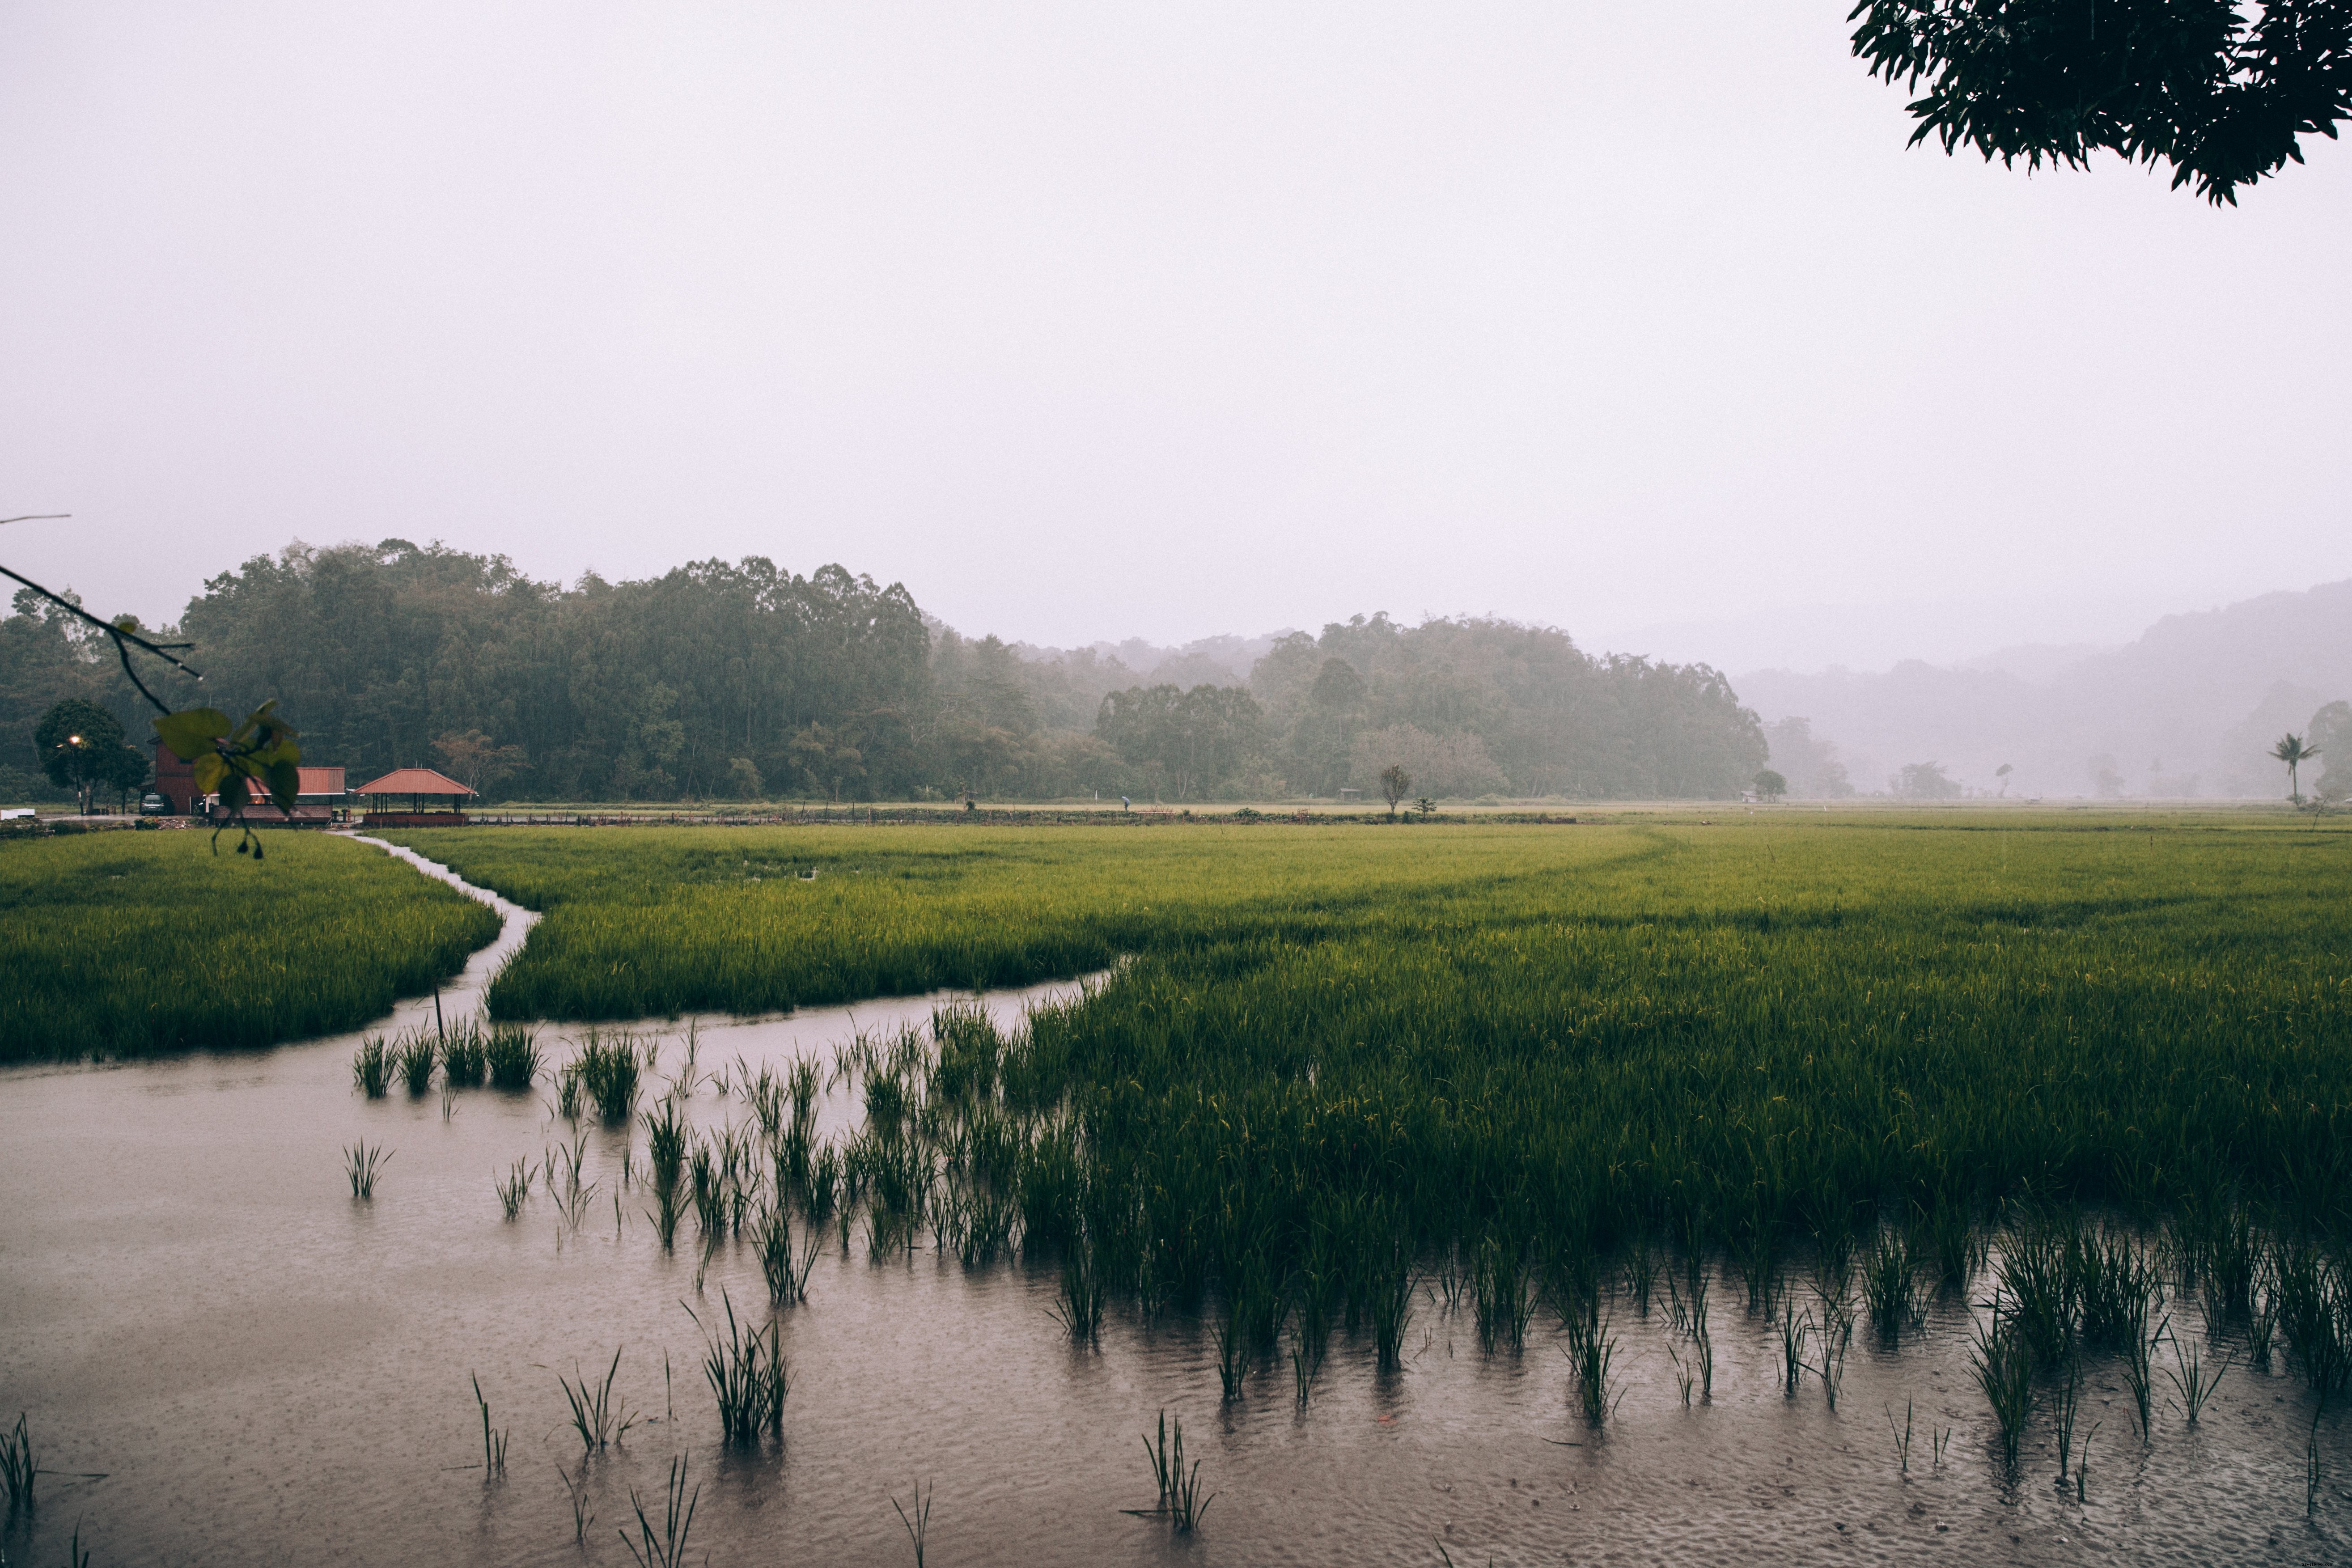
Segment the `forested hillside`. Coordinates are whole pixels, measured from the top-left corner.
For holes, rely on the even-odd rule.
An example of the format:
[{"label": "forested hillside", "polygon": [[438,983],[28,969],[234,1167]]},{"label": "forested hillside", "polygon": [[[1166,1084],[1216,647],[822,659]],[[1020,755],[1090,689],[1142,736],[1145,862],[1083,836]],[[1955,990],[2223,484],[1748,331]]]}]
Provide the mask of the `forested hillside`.
[{"label": "forested hillside", "polygon": [[[695,563],[646,582],[540,583],[499,558],[393,540],[375,546],[293,547],[208,580],[176,627],[207,681],[150,680],[168,700],[241,711],[272,696],[301,731],[306,760],[347,767],[352,783],[405,763],[439,767],[498,799],[949,798],[960,794],[1043,798],[1096,794],[1174,800],[1269,798],[1370,788],[1389,764],[1405,766],[1419,795],[1698,797],[1735,795],[1765,761],[1758,722],[1714,670],[1585,655],[1561,632],[1488,620],[1439,620],[1407,628],[1379,616],[1276,639],[1242,681],[1196,647],[1133,668],[1118,656],[1148,645],[1057,652],[965,637],[925,616],[906,590],[827,565],[802,577],[762,558]],[[138,736],[148,721],[105,646],[23,593],[0,628],[0,794],[39,794],[32,728],[48,704],[73,695],[104,703]]]}]

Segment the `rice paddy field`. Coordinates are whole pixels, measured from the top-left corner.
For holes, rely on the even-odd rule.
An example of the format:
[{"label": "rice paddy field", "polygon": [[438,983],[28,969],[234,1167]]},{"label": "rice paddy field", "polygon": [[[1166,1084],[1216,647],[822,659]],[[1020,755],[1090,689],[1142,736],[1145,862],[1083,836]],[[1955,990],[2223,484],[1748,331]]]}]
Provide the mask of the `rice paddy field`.
[{"label": "rice paddy field", "polygon": [[497,936],[499,921],[483,904],[341,837],[280,832],[266,836],[264,860],[232,854],[235,835],[224,835],[216,856],[206,832],[113,832],[0,842],[0,1060],[125,1057],[190,1048],[243,1049],[345,1030],[387,1013],[396,997],[419,993],[461,971],[467,956]]},{"label": "rice paddy field", "polygon": [[443,999],[267,1055],[20,1068],[0,1077],[0,1421],[25,1410],[39,1472],[0,1537],[14,1562],[96,1547],[94,1561],[1297,1563],[2340,1561],[2352,1552],[2352,1275],[2346,1259],[2351,834],[2280,817],[1734,813],[1566,826],[495,829],[405,836],[415,850],[498,895],[506,931]]}]

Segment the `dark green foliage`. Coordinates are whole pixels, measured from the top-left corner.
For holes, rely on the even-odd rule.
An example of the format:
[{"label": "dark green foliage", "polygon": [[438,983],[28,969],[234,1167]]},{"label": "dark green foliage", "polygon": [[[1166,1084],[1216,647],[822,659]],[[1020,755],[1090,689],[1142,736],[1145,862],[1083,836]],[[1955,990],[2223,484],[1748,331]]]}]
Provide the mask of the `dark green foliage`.
[{"label": "dark green foliage", "polygon": [[48,780],[59,788],[73,790],[82,809],[87,810],[95,793],[104,790],[118,794],[142,787],[152,771],[147,756],[127,744],[123,727],[109,710],[85,699],[69,698],[52,704],[35,728],[33,748]]},{"label": "dark green foliage", "polygon": [[2334,126],[2352,114],[2352,6],[2342,0],[2310,0],[2252,6],[2215,0],[1860,0],[1852,9],[1853,51],[1886,80],[1928,90],[1910,104],[1916,142],[1934,137],[1949,152],[1969,145],[1989,160],[2083,166],[2101,149],[2143,163],[2171,163],[2175,188],[2193,182],[2200,196],[2234,205],[2238,190],[2303,159],[2297,139],[2306,133],[2336,134]]},{"label": "dark green foliage", "polygon": [[781,1435],[782,1415],[789,1387],[788,1369],[781,1353],[777,1325],[772,1319],[764,1333],[739,1321],[722,1291],[727,1330],[722,1337],[715,1329],[707,1331],[705,1371],[716,1400],[724,1437],[731,1445],[756,1446],[763,1435]]},{"label": "dark green foliage", "polygon": [[489,1082],[496,1088],[511,1090],[528,1089],[538,1075],[541,1062],[534,1032],[524,1026],[502,1023],[492,1026],[488,1032],[485,1048]]},{"label": "dark green foliage", "polygon": [[386,1092],[392,1068],[392,1058],[385,1038],[380,1035],[367,1037],[354,1053],[353,1068],[354,1086],[368,1099],[383,1098]]},{"label": "dark green foliage", "polygon": [[499,920],[488,908],[367,847],[310,833],[274,833],[266,866],[208,856],[202,833],[107,834],[10,844],[0,864],[0,1060],[146,1055],[179,1049],[254,1047],[354,1028],[388,1012],[398,996],[420,994],[462,968],[467,955],[497,936]]},{"label": "dark green foliage", "polygon": [[420,1098],[427,1092],[439,1053],[436,1036],[428,1029],[417,1028],[404,1033],[394,1044],[394,1054],[404,1086],[411,1098]]},{"label": "dark green foliage", "polygon": [[38,1459],[30,1440],[26,1416],[22,1411],[12,1431],[0,1433],[0,1489],[5,1489],[10,1514],[33,1506],[35,1483],[39,1473]]},{"label": "dark green foliage", "polygon": [[441,1042],[440,1059],[445,1083],[453,1088],[478,1088],[485,1082],[488,1068],[488,1039],[480,1025],[469,1018],[448,1029]]},{"label": "dark green foliage", "polygon": [[592,1031],[567,1070],[587,1092],[601,1118],[609,1123],[625,1122],[635,1112],[641,1073],[640,1063],[634,1040],[626,1036],[606,1041]]}]

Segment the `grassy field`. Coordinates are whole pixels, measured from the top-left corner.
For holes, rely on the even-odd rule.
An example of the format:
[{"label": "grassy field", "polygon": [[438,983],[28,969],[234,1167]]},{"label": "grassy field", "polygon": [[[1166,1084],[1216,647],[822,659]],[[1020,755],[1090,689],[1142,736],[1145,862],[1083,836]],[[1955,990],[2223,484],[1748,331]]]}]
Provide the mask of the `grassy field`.
[{"label": "grassy field", "polygon": [[413,994],[460,970],[467,955],[497,936],[499,920],[487,907],[366,847],[315,834],[271,833],[265,862],[209,850],[204,832],[110,833],[0,842],[0,1061],[141,1055],[180,1048],[255,1047],[354,1027],[387,1011],[397,994]]},{"label": "grassy field", "polygon": [[[1005,1223],[1150,1298],[1276,1301],[1299,1279],[1328,1279],[1350,1315],[1378,1312],[1385,1286],[1435,1253],[1570,1278],[1589,1258],[1721,1249],[1763,1290],[1795,1245],[1845,1257],[1895,1226],[1917,1258],[1941,1252],[1954,1268],[1995,1201],[2032,1194],[2171,1215],[2185,1247],[2255,1213],[2294,1230],[2341,1227],[2352,1192],[2352,963],[2344,935],[2352,833],[2224,819],[1942,815],[1835,819],[1724,813],[1716,820],[1566,827],[1015,829],[961,836],[917,829],[482,830],[414,840],[469,876],[548,914],[492,997],[501,1016],[613,1016],[698,1008],[751,1010],[881,992],[1030,981],[1131,960],[1092,998],[1038,1017],[1025,1039],[950,1026],[927,1058],[876,1066],[888,1103],[919,1103],[948,1169],[995,1173],[961,1186],[945,1226]],[[871,1148],[850,1169],[887,1173],[895,1155]]]}]

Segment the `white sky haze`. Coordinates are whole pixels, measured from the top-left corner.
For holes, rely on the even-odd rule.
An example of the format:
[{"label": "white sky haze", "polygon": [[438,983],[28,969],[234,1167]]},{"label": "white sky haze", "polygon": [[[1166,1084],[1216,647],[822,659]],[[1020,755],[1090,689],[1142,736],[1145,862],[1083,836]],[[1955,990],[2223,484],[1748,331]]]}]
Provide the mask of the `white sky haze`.
[{"label": "white sky haze", "polygon": [[762,553],[801,571],[831,560],[891,581],[963,629],[1053,644],[1315,626],[1356,612],[1496,614],[1561,625],[1587,644],[1745,667],[1957,657],[2011,641],[2112,640],[2161,612],[2352,575],[2351,154],[2334,142],[2221,212],[2123,163],[2032,176],[1906,146],[1903,92],[1869,79],[1846,49],[1843,0],[1616,5],[101,5],[9,0],[0,20],[0,511],[76,514],[0,531],[0,561],[115,611],[170,617],[208,574],[293,540],[437,539],[556,577],[646,575],[693,558]]}]

